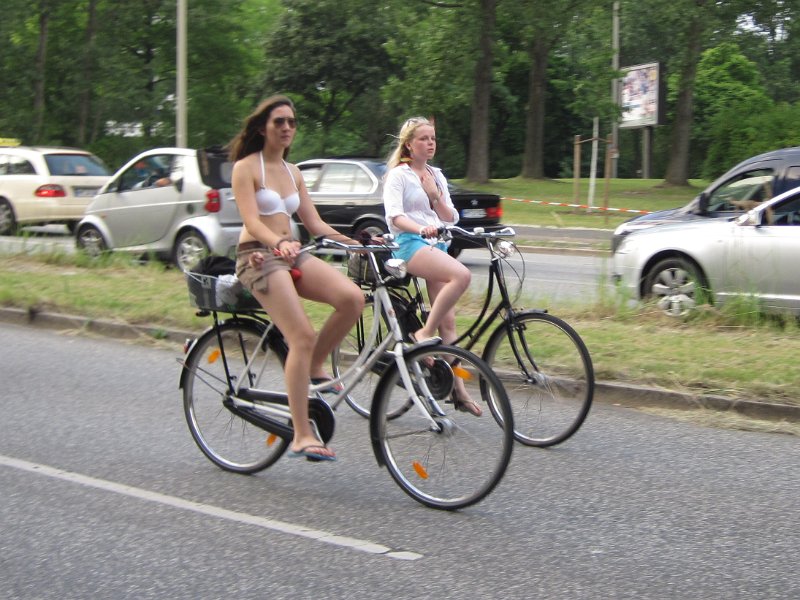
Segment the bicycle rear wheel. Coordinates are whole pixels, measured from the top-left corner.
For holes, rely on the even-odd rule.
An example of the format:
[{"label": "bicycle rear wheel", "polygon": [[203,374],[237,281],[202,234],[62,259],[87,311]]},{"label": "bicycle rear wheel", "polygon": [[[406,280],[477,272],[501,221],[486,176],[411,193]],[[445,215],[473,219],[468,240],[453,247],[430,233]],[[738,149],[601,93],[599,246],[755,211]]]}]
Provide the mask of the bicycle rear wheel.
[{"label": "bicycle rear wheel", "polygon": [[543,312],[526,312],[515,314],[512,321],[504,321],[493,333],[484,349],[483,358],[498,374],[507,391],[514,415],[514,436],[520,442],[528,446],[545,447],[559,444],[573,435],[583,423],[591,406],[594,390],[594,376],[592,363],[588,350],[577,332],[563,320]]},{"label": "bicycle rear wheel", "polygon": [[[260,346],[265,325],[253,320],[238,320],[222,323],[217,330],[211,329],[198,339],[186,358],[183,382],[184,412],[191,433],[197,445],[207,458],[223,469],[240,473],[253,473],[269,467],[281,456],[288,446],[287,441],[256,426],[228,410],[222,403],[229,397],[228,381],[225,369],[226,362],[233,384],[241,377],[246,378],[248,387],[259,387],[259,381],[284,381],[282,363],[285,358],[271,351],[265,357]],[[246,364],[258,348],[263,359],[257,360],[251,369],[245,373]]]},{"label": "bicycle rear wheel", "polygon": [[[513,447],[513,416],[503,386],[486,363],[470,352],[460,348],[440,345],[414,349],[405,356],[416,393],[424,397],[424,391],[428,390],[444,414],[434,416],[435,426],[415,405],[409,406],[408,393],[402,383],[399,370],[394,363],[385,373],[376,389],[370,425],[373,447],[380,464],[385,465],[393,478],[407,494],[424,505],[438,509],[453,510],[474,504],[490,493],[500,481],[508,465]],[[469,396],[483,411],[480,417],[456,408],[451,399],[456,377],[462,381]]]}]

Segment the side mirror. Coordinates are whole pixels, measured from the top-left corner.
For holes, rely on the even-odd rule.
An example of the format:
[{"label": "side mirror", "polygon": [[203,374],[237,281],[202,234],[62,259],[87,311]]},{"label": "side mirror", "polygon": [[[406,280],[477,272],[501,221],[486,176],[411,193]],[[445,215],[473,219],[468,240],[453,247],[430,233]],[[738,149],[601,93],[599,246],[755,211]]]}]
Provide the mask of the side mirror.
[{"label": "side mirror", "polygon": [[759,227],[762,223],[762,212],[757,210],[751,210],[737,218],[737,224],[741,226],[746,226]]},{"label": "side mirror", "polygon": [[184,184],[184,180],[183,177],[181,177],[174,180],[173,179],[173,184],[178,191],[182,192]]},{"label": "side mirror", "polygon": [[709,200],[708,196],[705,192],[701,192],[698,198],[698,214],[703,215],[707,214],[708,210]]}]

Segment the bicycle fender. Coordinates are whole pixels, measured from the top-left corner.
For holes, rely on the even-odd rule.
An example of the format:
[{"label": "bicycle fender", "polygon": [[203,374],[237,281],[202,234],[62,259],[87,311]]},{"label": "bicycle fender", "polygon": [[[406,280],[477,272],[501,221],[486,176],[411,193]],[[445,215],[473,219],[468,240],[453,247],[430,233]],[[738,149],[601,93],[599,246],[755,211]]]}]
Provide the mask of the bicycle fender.
[{"label": "bicycle fender", "polygon": [[[216,336],[216,331],[215,326],[211,325],[192,340],[185,352],[184,360],[178,360],[182,366],[179,378],[179,389],[183,389],[188,375],[188,369],[186,366],[188,359],[200,341],[210,336]],[[258,321],[251,319],[244,319],[237,317],[233,317],[224,321],[220,322],[218,326],[222,326],[226,323],[237,322],[245,322],[254,324],[263,328],[263,324]]]}]

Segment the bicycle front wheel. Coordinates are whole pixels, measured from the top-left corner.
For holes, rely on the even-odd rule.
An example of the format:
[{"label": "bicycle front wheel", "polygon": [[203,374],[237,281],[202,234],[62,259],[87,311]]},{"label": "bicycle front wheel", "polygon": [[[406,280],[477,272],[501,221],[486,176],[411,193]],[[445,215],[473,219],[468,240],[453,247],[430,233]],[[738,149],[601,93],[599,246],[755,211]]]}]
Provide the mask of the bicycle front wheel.
[{"label": "bicycle front wheel", "polygon": [[[288,446],[287,441],[256,426],[236,415],[222,404],[230,396],[226,364],[233,385],[242,380],[247,387],[259,387],[259,381],[283,381],[282,358],[272,351],[265,355],[261,346],[265,326],[255,321],[228,321],[208,331],[198,339],[186,358],[183,382],[184,412],[191,433],[197,445],[207,458],[223,469],[240,473],[253,473],[269,467],[281,456]],[[248,371],[246,365],[257,350],[259,357]]]},{"label": "bicycle front wheel", "polygon": [[[439,345],[414,349],[405,356],[413,386],[410,394],[421,399],[423,406],[409,405],[409,393],[403,385],[399,369],[394,363],[381,378],[373,401],[370,425],[373,446],[380,464],[385,465],[393,478],[405,492],[420,503],[437,509],[454,510],[474,504],[490,493],[500,481],[508,465],[513,447],[513,418],[508,399],[501,383],[484,361],[468,351],[456,347]],[[456,392],[462,400],[464,391],[482,413],[477,415],[452,400]],[[428,405],[430,399],[436,406]]]},{"label": "bicycle front wheel", "polygon": [[559,444],[573,435],[581,426],[588,414],[593,399],[594,377],[592,362],[588,350],[577,332],[563,320],[543,312],[523,312],[515,315],[495,330],[486,345],[483,356],[484,360],[491,365],[505,386],[514,414],[515,438],[525,445],[543,447]]}]

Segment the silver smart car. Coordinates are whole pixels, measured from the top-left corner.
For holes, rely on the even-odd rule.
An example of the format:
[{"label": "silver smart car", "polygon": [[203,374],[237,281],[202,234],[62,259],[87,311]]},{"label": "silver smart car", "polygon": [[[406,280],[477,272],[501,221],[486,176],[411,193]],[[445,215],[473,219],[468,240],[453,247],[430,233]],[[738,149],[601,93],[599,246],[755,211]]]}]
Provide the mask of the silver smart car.
[{"label": "silver smart car", "polygon": [[170,261],[185,271],[207,254],[233,256],[242,224],[231,190],[231,165],[223,148],[213,147],[199,150],[179,148],[156,148],[139,154],[126,163],[98,193],[86,209],[85,215],[76,228],[77,247],[93,256],[112,249]]}]

